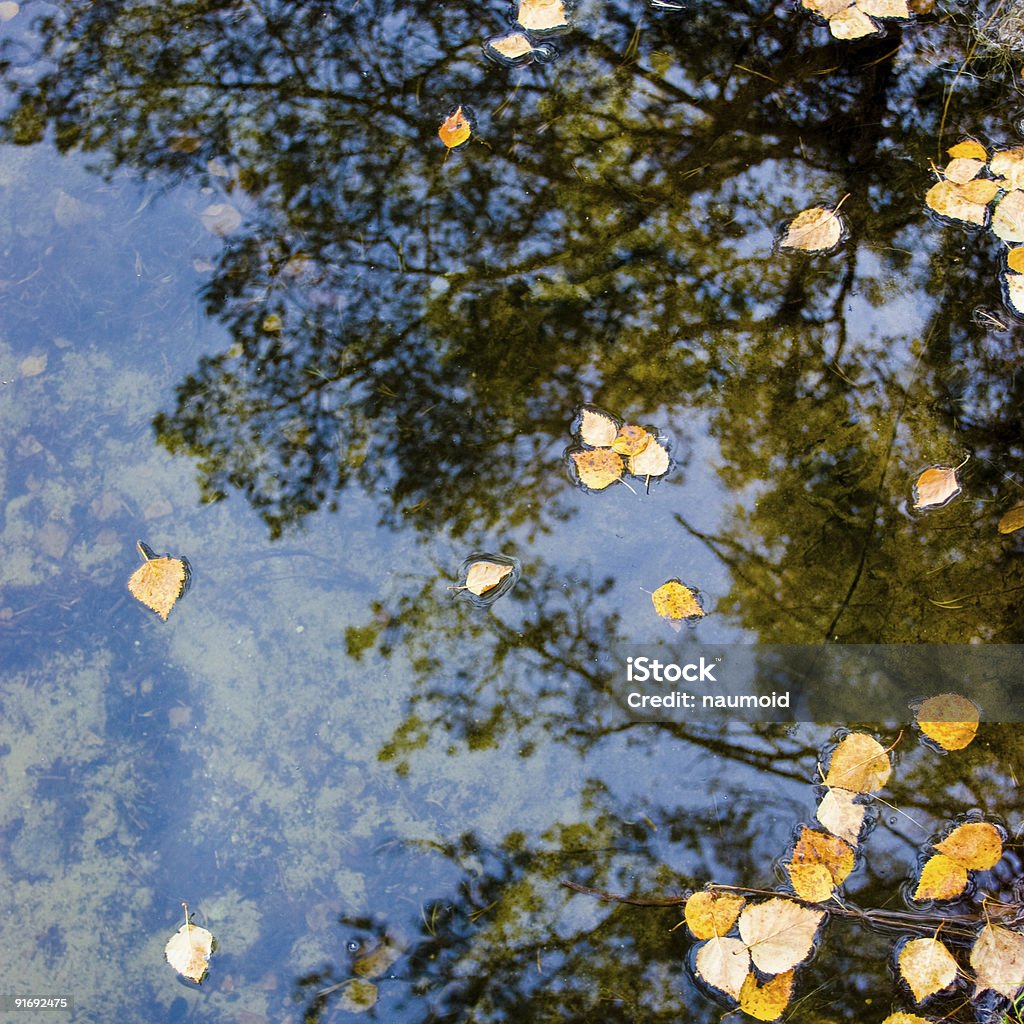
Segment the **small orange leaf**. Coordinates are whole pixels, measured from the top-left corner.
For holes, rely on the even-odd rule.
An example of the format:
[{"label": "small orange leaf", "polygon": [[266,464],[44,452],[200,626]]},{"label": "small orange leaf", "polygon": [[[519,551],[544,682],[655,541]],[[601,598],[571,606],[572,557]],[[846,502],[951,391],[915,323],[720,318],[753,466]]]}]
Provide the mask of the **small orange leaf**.
[{"label": "small orange leaf", "polygon": [[934,467],[926,470],[919,476],[914,486],[914,508],[918,510],[943,507],[962,492],[956,468]]},{"label": "small orange leaf", "polygon": [[589,490],[602,490],[621,478],[624,469],[621,457],[609,448],[598,448],[593,450],[573,451],[571,455],[580,483]]},{"label": "small orange leaf", "polygon": [[1011,270],[1017,273],[1024,273],[1024,246],[1018,246],[1008,251],[1006,255],[1007,266]]},{"label": "small orange leaf", "polygon": [[951,693],[934,696],[923,701],[916,711],[915,718],[922,733],[947,751],[964,749],[976,735],[980,716],[978,707],[968,698]]},{"label": "small orange leaf", "polygon": [[450,149],[454,148],[468,141],[472,132],[472,122],[470,113],[460,105],[444,120],[438,131],[439,136],[444,145]]},{"label": "small orange leaf", "polygon": [[974,159],[983,161],[987,160],[987,151],[984,145],[977,141],[972,139],[968,139],[960,142],[951,147],[946,151],[951,158],[961,158]]},{"label": "small orange leaf", "polygon": [[127,586],[132,595],[143,604],[155,612],[165,622],[171,609],[187,588],[190,578],[190,571],[187,561],[167,555],[159,557],[142,541],[137,541],[137,548],[145,562],[129,578]]},{"label": "small orange leaf", "polygon": [[624,425],[619,429],[618,433],[611,446],[613,450],[621,455],[628,456],[636,455],[644,451],[651,440],[651,435],[641,427],[634,425]]},{"label": "small orange leaf", "polygon": [[968,873],[964,867],[945,855],[940,853],[932,856],[923,865],[919,881],[913,895],[914,900],[945,900],[952,899],[964,892],[968,881]]},{"label": "small orange leaf", "polygon": [[697,592],[676,579],[667,582],[655,590],[651,595],[656,614],[669,621],[694,620],[703,617],[705,613],[699,601]]},{"label": "small orange leaf", "polygon": [[696,939],[708,939],[723,936],[732,928],[746,901],[744,897],[734,893],[720,892],[713,890],[702,890],[694,893],[686,901],[684,912],[686,923]]}]

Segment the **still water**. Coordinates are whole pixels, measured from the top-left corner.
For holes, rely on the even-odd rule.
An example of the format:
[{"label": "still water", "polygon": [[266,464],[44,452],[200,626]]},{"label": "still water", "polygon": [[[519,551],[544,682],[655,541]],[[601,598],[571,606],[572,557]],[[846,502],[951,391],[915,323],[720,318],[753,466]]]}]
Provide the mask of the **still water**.
[{"label": "still water", "polygon": [[[970,5],[933,6],[859,41],[834,40],[823,21],[791,3],[580,0],[561,29],[533,36],[544,60],[512,68],[485,57],[484,43],[513,29],[508,5],[222,0],[44,3],[1,4],[0,289],[0,963],[6,994],[71,995],[73,1021],[337,1022],[716,1021],[727,1007],[694,984],[679,909],[606,903],[561,884],[666,898],[712,881],[774,889],[796,825],[813,820],[817,756],[843,724],[630,723],[607,698],[618,644],[1021,643],[1022,535],[998,533],[999,518],[1024,497],[1023,322],[1003,300],[1006,245],[986,229],[941,221],[923,203],[950,146],[969,136],[996,150],[1020,145],[1024,97],[1011,26]],[[1020,727],[989,724],[969,751],[942,757],[906,729],[876,825],[844,893],[856,905],[900,908],[923,843],[969,809],[1019,830]],[[914,1004],[889,971],[892,937],[843,919],[798,975],[791,1020],[875,1021]],[[673,456],[664,476],[587,493],[564,459],[583,402],[655,431]],[[191,562],[193,585],[164,623],[127,594],[138,540]],[[829,256],[780,253],[774,243],[798,211],[842,199],[849,238]],[[523,573],[508,595],[482,609],[452,590],[465,558],[480,551],[518,559]],[[201,987],[178,977],[163,958],[185,902],[219,943]],[[676,635],[653,611],[650,592],[675,577],[699,591],[707,615]],[[960,466],[961,496],[941,510],[914,512],[911,486],[925,468]],[[437,129],[459,105],[473,117],[470,141],[447,151]],[[908,722],[888,722],[878,735],[891,744]]]}]

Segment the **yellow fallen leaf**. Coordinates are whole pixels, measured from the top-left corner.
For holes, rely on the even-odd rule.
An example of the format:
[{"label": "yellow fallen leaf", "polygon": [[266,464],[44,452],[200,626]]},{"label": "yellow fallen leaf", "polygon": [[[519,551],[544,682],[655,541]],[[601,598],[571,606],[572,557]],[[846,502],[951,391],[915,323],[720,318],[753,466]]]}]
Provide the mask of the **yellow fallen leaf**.
[{"label": "yellow fallen leaf", "polygon": [[911,14],[907,0],[856,0],[856,7],[865,14],[878,18],[910,19]]},{"label": "yellow fallen leaf", "polygon": [[792,993],[794,972],[789,970],[760,983],[753,971],[748,975],[741,988],[738,999],[741,1011],[759,1020],[768,1022],[777,1020],[782,1015],[789,1003]]},{"label": "yellow fallen leaf", "polygon": [[511,565],[480,560],[471,563],[468,568],[465,585],[448,588],[455,590],[467,590],[477,596],[481,596],[496,587],[508,576],[514,571]]},{"label": "yellow fallen leaf", "polygon": [[535,51],[532,41],[523,33],[516,32],[489,39],[485,44],[485,48],[488,54],[507,64],[516,64],[527,63]]},{"label": "yellow fallen leaf", "polygon": [[746,902],[745,898],[737,894],[712,890],[701,890],[694,893],[687,899],[684,909],[684,916],[688,927],[696,939],[707,939],[724,936],[734,925],[739,914]]},{"label": "yellow fallen leaf", "polygon": [[847,40],[861,38],[880,31],[880,25],[854,5],[838,13],[829,19],[828,23],[830,31],[835,38]]},{"label": "yellow fallen leaf", "polygon": [[1024,246],[1013,248],[1007,252],[1006,257],[1007,267],[1011,270],[1018,273],[1024,273]]},{"label": "yellow fallen leaf", "polygon": [[1008,274],[1001,276],[1001,281],[1007,301],[1013,311],[1024,317],[1024,274]]},{"label": "yellow fallen leaf", "polygon": [[962,158],[980,160],[984,162],[988,159],[987,151],[985,146],[976,140],[972,139],[966,139],[949,148],[947,151],[948,156],[953,159]]},{"label": "yellow fallen leaf", "polygon": [[675,579],[666,582],[652,593],[652,600],[656,613],[663,618],[670,621],[693,620],[703,617],[705,613],[699,601],[697,592],[680,581]]},{"label": "yellow fallen leaf", "polygon": [[852,0],[801,0],[803,7],[819,15],[827,20],[836,14],[849,8],[852,4]]},{"label": "yellow fallen leaf", "polygon": [[910,988],[916,1002],[920,1003],[928,997],[944,990],[955,982],[957,974],[957,963],[945,945],[936,938],[919,938],[907,942],[902,948],[898,956],[898,966],[900,975]]},{"label": "yellow fallen leaf", "polygon": [[975,179],[962,184],[947,180],[939,181],[928,190],[925,197],[925,204],[934,212],[944,217],[978,225],[985,225],[988,213],[988,203],[998,194],[999,188],[995,182],[988,179]]},{"label": "yellow fallen leaf", "polygon": [[785,866],[796,895],[807,902],[817,903],[830,899],[836,887],[844,881],[854,867],[854,854],[849,844],[839,837],[804,827],[801,830],[789,860]]},{"label": "yellow fallen leaf", "polygon": [[185,922],[165,945],[165,955],[168,962],[177,972],[197,983],[201,981],[207,971],[209,959],[212,953],[213,937],[209,931],[190,922],[187,904],[182,904],[185,908]]},{"label": "yellow fallen leaf", "polygon": [[915,1014],[903,1012],[895,1012],[884,1019],[882,1024],[933,1024],[927,1019]]},{"label": "yellow fallen leaf", "polygon": [[738,1000],[743,985],[750,971],[750,956],[743,941],[736,937],[712,937],[697,949],[694,963],[696,976],[707,985]]},{"label": "yellow fallen leaf", "polygon": [[930,697],[923,701],[916,710],[915,719],[923,734],[947,751],[964,749],[976,735],[980,718],[978,706],[968,698],[952,693]]},{"label": "yellow fallen leaf", "polygon": [[658,440],[652,437],[646,446],[641,452],[629,456],[628,463],[628,471],[635,476],[661,476],[669,469],[670,459],[667,449],[662,446]]},{"label": "yellow fallen leaf", "polygon": [[519,7],[517,17],[518,24],[530,31],[541,32],[553,30],[568,25],[564,0],[519,0]]},{"label": "yellow fallen leaf", "polygon": [[621,478],[624,469],[621,457],[611,449],[599,448],[591,451],[573,451],[571,455],[579,481],[586,488],[592,490],[602,490]]},{"label": "yellow fallen leaf", "polygon": [[833,209],[821,207],[813,207],[800,212],[789,225],[779,245],[781,249],[790,249],[813,253],[825,252],[837,246],[843,237],[844,225],[838,213],[840,203]]},{"label": "yellow fallen leaf", "polygon": [[850,733],[833,749],[823,783],[828,787],[836,787],[858,793],[873,793],[883,788],[891,775],[891,763],[885,750],[877,740],[865,733]]},{"label": "yellow fallen leaf", "polygon": [[966,822],[953,830],[940,842],[934,845],[936,850],[967,870],[989,870],[1001,859],[1003,852],[1003,843],[1002,834],[996,826],[988,822]]},{"label": "yellow fallen leaf", "polygon": [[991,229],[995,235],[1004,241],[1011,242],[1024,242],[1024,192],[1019,189],[1015,189],[1006,194],[994,208],[991,221]]},{"label": "yellow fallen leaf", "polygon": [[998,525],[998,529],[1001,534],[1006,534],[1014,532],[1024,527],[1024,501],[1020,501],[1010,508],[1000,519]]},{"label": "yellow fallen leaf", "polygon": [[1014,148],[994,153],[989,164],[990,171],[996,177],[1005,179],[1006,187],[1013,189],[1024,188],[1024,146]]},{"label": "yellow fallen leaf", "polygon": [[918,478],[914,486],[914,508],[919,510],[942,507],[962,492],[957,475],[957,468],[941,467],[933,467],[924,471]]},{"label": "yellow fallen leaf", "polygon": [[966,868],[940,853],[932,856],[923,865],[918,884],[913,894],[914,900],[947,900],[952,899],[964,892],[968,881],[968,874]]},{"label": "yellow fallen leaf", "polygon": [[141,539],[136,545],[144,562],[129,578],[127,586],[133,596],[156,613],[165,622],[171,609],[187,588],[191,575],[190,568],[186,560],[172,557],[168,555],[158,557]]},{"label": "yellow fallen leaf", "polygon": [[468,141],[472,133],[472,121],[469,112],[460,105],[444,119],[438,131],[439,138],[448,149],[452,149]]},{"label": "yellow fallen leaf", "polygon": [[650,434],[641,427],[634,425],[623,425],[619,430],[611,446],[614,451],[623,456],[633,456],[644,451],[652,439]]},{"label": "yellow fallen leaf", "polygon": [[822,798],[816,812],[817,820],[831,833],[843,839],[855,848],[858,844],[867,809],[863,803],[858,802],[859,794],[835,787],[828,790]]},{"label": "yellow fallen leaf", "polygon": [[590,407],[584,407],[580,415],[579,436],[583,443],[593,447],[611,447],[618,433],[618,425],[614,419],[606,414]]},{"label": "yellow fallen leaf", "polygon": [[964,184],[976,178],[985,165],[983,160],[960,157],[951,160],[942,171],[944,179],[960,184]]},{"label": "yellow fallen leaf", "polygon": [[1024,934],[1001,926],[989,923],[982,928],[971,950],[970,963],[975,972],[975,1000],[983,992],[990,989],[1013,1001],[1024,985]]},{"label": "yellow fallen leaf", "polygon": [[764,974],[775,975],[787,971],[803,962],[810,954],[818,928],[825,915],[823,911],[812,909],[788,899],[775,898],[759,903],[746,905],[740,914],[738,925],[740,936],[747,945],[754,966]]}]

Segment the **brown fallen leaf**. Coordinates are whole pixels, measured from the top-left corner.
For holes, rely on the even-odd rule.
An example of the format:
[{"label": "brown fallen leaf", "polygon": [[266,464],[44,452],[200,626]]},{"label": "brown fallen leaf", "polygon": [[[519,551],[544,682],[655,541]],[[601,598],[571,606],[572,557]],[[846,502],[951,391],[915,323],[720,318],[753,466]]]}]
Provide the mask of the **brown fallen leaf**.
[{"label": "brown fallen leaf", "polygon": [[466,142],[471,137],[473,125],[471,113],[460,104],[444,120],[438,130],[438,136],[448,149],[453,149]]},{"label": "brown fallen leaf", "polygon": [[191,577],[191,571],[187,560],[166,555],[158,557],[149,546],[140,540],[136,545],[145,563],[137,569],[128,580],[128,589],[135,598],[155,612],[165,621],[171,609],[188,587]]},{"label": "brown fallen leaf", "polygon": [[[810,253],[819,253],[826,252],[836,247],[844,237],[844,224],[838,213],[839,208],[848,196],[844,196],[834,208],[813,207],[800,212],[789,225],[779,245],[781,250],[797,250]],[[832,26],[834,18],[828,22]]]},{"label": "brown fallen leaf", "polygon": [[738,999],[742,1011],[758,1020],[769,1022],[774,1021],[781,1017],[789,1003],[792,993],[794,971],[788,970],[761,983],[753,972],[749,973],[741,988]]},{"label": "brown fallen leaf", "polygon": [[998,525],[998,529],[1001,534],[1006,534],[1014,532],[1024,527],[1024,501],[1020,501],[1010,508],[1000,519]]},{"label": "brown fallen leaf", "polygon": [[213,936],[209,931],[190,922],[187,903],[182,903],[185,910],[185,923],[165,945],[165,955],[168,962],[178,973],[197,983],[201,982],[206,973],[213,946]]},{"label": "brown fallen leaf", "polygon": [[918,510],[939,508],[946,505],[962,492],[957,473],[962,464],[956,467],[933,467],[922,472],[916,481],[913,489],[914,509]]},{"label": "brown fallen leaf", "polygon": [[933,696],[921,702],[915,713],[915,719],[922,733],[943,749],[949,751],[963,749],[972,741],[977,732],[980,718],[979,710],[975,702],[957,694],[950,693]]},{"label": "brown fallen leaf", "polygon": [[465,583],[458,586],[450,586],[448,590],[466,590],[475,595],[482,596],[496,587],[513,572],[513,566],[509,564],[499,563],[482,560],[473,562],[468,566]]},{"label": "brown fallen leaf", "polygon": [[1024,934],[1001,926],[989,923],[982,928],[971,950],[970,963],[975,972],[975,1000],[983,992],[990,989],[1013,1001],[1024,985]]},{"label": "brown fallen leaf", "polygon": [[836,787],[857,793],[873,793],[883,788],[891,775],[891,764],[886,751],[877,740],[865,733],[850,733],[842,739],[832,751],[828,771],[824,777],[824,784],[828,787]]},{"label": "brown fallen leaf", "polygon": [[747,946],[754,966],[764,974],[777,975],[801,964],[810,954],[818,928],[825,916],[823,911],[809,908],[789,899],[775,898],[760,903],[748,904],[740,914],[738,925],[740,935]]},{"label": "brown fallen leaf", "polygon": [[918,938],[907,942],[900,951],[897,960],[899,974],[910,988],[916,1002],[920,1004],[923,1000],[946,989],[955,982],[957,975],[957,963],[945,945],[936,938]]}]

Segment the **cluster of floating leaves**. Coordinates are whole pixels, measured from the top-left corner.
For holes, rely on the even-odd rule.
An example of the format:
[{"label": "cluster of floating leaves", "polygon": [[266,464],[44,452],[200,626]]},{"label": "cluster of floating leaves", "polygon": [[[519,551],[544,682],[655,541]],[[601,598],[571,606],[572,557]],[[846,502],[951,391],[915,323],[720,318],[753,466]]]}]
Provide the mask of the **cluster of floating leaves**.
[{"label": "cluster of floating leaves", "polygon": [[617,417],[591,406],[582,406],[575,418],[573,434],[578,443],[567,450],[566,455],[577,480],[584,489],[591,491],[602,490],[622,479],[625,473],[645,479],[648,485],[651,477],[658,477],[667,472],[671,463],[669,452],[659,437],[636,425],[624,423]]},{"label": "cluster of floating leaves", "polygon": [[565,0],[519,0],[516,11],[515,24],[511,31],[488,39],[484,46],[485,55],[496,62],[508,66],[520,66],[534,62],[543,63],[553,60],[557,53],[552,45],[542,40],[568,28],[568,16]]},{"label": "cluster of floating leaves", "polygon": [[801,0],[802,6],[825,20],[834,38],[847,40],[861,38],[883,31],[882,19],[908,20],[911,16],[911,10],[907,0]]}]

